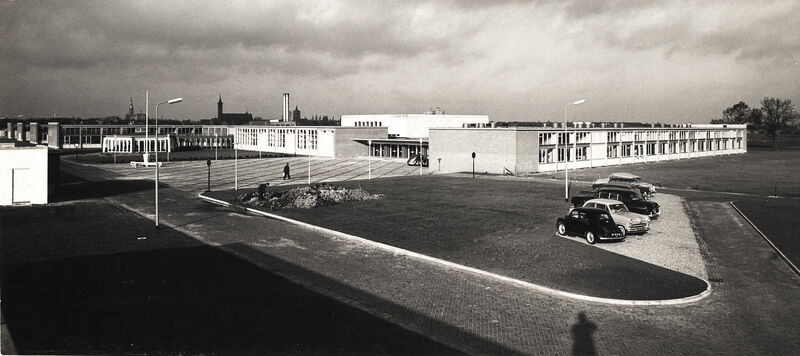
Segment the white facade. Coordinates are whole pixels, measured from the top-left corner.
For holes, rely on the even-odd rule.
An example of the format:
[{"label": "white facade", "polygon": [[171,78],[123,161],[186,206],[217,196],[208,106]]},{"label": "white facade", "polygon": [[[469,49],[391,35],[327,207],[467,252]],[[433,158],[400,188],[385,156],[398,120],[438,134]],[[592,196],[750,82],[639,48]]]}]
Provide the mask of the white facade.
[{"label": "white facade", "polygon": [[334,127],[300,127],[282,126],[280,127],[236,127],[234,133],[234,144],[237,149],[255,151],[328,157],[334,157]]},{"label": "white facade", "polygon": [[0,147],[0,205],[25,204],[47,204],[48,200],[48,148],[44,146],[14,147],[12,143],[10,147]]},{"label": "white facade", "polygon": [[162,136],[158,137],[158,146],[156,146],[156,139],[154,136],[145,138],[146,137],[119,136],[113,135],[115,136],[107,136],[103,137],[102,146],[102,152],[122,153],[143,152],[155,152],[157,148],[159,152],[171,152],[172,150],[171,139],[167,136]]},{"label": "white facade", "polygon": [[564,170],[567,166],[571,169],[637,163],[642,163],[710,156],[747,153],[746,125],[708,125],[702,124],[671,128],[641,127],[643,128],[568,128],[565,136],[564,128],[518,128],[430,129],[429,160],[440,163],[440,170],[454,172],[471,171],[473,162],[470,152],[476,152],[475,167],[478,172],[502,174],[506,171],[521,174]]},{"label": "white facade", "polygon": [[380,114],[376,115],[341,115],[341,127],[387,127],[389,136],[393,137],[416,138],[424,138],[429,136],[429,129],[434,128],[485,127],[489,125],[489,117],[486,115],[449,115],[427,114]]}]

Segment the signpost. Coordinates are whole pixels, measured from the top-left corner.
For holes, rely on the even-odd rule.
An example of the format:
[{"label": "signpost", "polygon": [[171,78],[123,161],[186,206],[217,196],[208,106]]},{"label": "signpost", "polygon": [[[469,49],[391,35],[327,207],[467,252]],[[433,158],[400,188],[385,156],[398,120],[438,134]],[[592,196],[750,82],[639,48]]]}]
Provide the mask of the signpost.
[{"label": "signpost", "polygon": [[472,177],[474,180],[475,176],[475,159],[476,155],[475,152],[471,152],[473,153],[471,154],[473,162],[472,167]]},{"label": "signpost", "polygon": [[207,191],[211,191],[210,186],[211,167],[211,160],[209,159],[207,159],[208,173],[208,178]]}]

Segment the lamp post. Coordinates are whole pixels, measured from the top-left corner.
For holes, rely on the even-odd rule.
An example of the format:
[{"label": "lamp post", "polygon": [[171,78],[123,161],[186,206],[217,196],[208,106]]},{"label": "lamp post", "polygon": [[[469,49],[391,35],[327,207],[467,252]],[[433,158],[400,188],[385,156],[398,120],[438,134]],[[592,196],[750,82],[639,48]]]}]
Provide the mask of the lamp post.
[{"label": "lamp post", "polygon": [[159,150],[158,137],[158,106],[162,104],[173,104],[181,102],[182,98],[173,99],[161,102],[156,105],[155,114],[156,114],[155,123],[155,189],[155,225],[157,229],[159,225],[158,193],[159,177],[159,167],[158,154]]},{"label": "lamp post", "polygon": [[578,105],[584,103],[585,99],[579,100],[565,105],[564,133],[565,169],[565,201],[569,201],[568,175],[569,151],[568,138],[569,138],[567,130],[567,109],[569,105]]},{"label": "lamp post", "polygon": [[368,166],[368,180],[371,180],[371,166],[372,156],[371,139],[369,139],[368,142]]}]

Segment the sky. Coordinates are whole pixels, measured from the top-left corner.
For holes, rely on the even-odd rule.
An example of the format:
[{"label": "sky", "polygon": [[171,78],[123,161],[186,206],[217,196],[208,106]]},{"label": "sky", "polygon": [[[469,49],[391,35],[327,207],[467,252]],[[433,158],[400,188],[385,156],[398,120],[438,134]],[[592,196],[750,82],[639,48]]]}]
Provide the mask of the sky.
[{"label": "sky", "polygon": [[585,103],[568,107],[569,121],[628,121],[674,123],[706,123],[721,116],[724,109],[742,101],[755,108],[763,97],[789,99],[800,106],[800,0],[757,1],[594,1],[274,1],[78,1],[0,0],[0,116],[22,117],[83,117],[124,116],[132,97],[137,111],[145,109],[145,92],[149,90],[150,104],[182,96],[183,103],[159,107],[161,118],[196,120],[215,117],[217,99],[221,94],[227,112],[248,112],[267,119],[281,117],[282,93],[291,93],[291,107],[298,106],[304,116],[356,114],[417,114],[438,106],[448,114],[487,114],[492,121],[563,121],[566,104],[585,98]]}]

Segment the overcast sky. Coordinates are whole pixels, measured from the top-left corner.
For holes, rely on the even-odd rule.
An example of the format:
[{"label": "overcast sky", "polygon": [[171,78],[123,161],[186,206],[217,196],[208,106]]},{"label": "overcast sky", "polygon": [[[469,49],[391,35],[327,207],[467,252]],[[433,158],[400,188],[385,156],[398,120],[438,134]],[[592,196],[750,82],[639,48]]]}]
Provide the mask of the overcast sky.
[{"label": "overcast sky", "polygon": [[150,91],[151,102],[183,96],[185,102],[159,110],[168,118],[195,119],[215,117],[218,94],[222,95],[226,112],[249,112],[265,118],[280,117],[282,92],[291,92],[291,106],[298,105],[304,115],[323,114],[422,113],[430,107],[440,107],[449,114],[485,114],[495,121],[563,121],[565,103],[585,98],[587,103],[570,108],[569,120],[588,121],[705,122],[721,117],[722,110],[742,100],[755,108],[764,96],[791,99],[800,110],[800,1],[492,1],[275,1],[18,1],[0,0],[0,115],[96,117],[125,114],[132,96],[137,110],[144,109],[145,89]]}]

